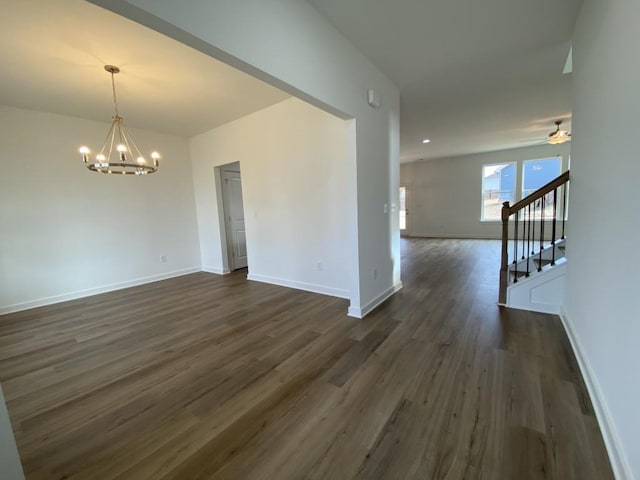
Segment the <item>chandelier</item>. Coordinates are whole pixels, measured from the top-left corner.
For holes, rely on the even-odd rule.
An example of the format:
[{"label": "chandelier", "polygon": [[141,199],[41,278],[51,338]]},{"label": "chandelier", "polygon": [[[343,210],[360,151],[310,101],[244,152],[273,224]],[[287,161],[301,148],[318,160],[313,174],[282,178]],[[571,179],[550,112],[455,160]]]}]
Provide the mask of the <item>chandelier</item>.
[{"label": "chandelier", "polygon": [[115,114],[112,118],[112,123],[104,143],[94,161],[90,160],[90,150],[87,146],[83,146],[79,149],[85,166],[92,171],[105,174],[140,175],[144,175],[156,172],[158,168],[160,155],[155,151],[150,154],[151,162],[146,159],[137,146],[124,124],[124,120],[119,114],[116,93],[114,75],[121,71],[117,66],[105,65],[104,69],[111,74],[111,79]]}]

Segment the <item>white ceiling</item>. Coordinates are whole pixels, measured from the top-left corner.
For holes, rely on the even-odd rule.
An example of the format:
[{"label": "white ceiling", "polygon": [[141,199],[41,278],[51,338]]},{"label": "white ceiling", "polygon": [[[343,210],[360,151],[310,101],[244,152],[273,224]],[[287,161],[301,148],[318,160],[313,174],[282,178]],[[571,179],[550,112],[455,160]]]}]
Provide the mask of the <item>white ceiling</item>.
[{"label": "white ceiling", "polygon": [[[581,0],[393,0],[307,0],[395,82],[401,89],[401,161],[434,158],[532,145],[524,140],[543,139],[553,128],[554,119],[570,119],[562,126],[570,130],[571,75],[561,75]],[[289,95],[229,66],[151,30],[82,0],[0,0],[0,63],[0,104],[52,112],[108,122],[112,114],[110,79],[102,66],[108,63],[120,66],[122,72],[115,77],[121,113],[129,126],[186,136],[197,134],[286,99]],[[427,145],[421,144],[424,137],[433,140]]]},{"label": "white ceiling", "polygon": [[121,114],[129,126],[184,136],[197,134],[246,115],[288,98],[287,94],[229,66],[138,24],[82,0],[0,0],[0,65],[0,104],[63,114],[108,122],[113,114],[110,77],[102,68],[106,63],[121,67],[121,73],[116,75],[116,85]]},{"label": "white ceiling", "polygon": [[[535,144],[524,140],[542,139],[554,129],[553,120],[566,119],[564,127],[570,129],[571,95],[571,75],[562,75],[574,26],[582,0],[333,0],[307,0],[401,89],[401,161],[408,161],[520,147]],[[423,145],[422,138],[431,138],[431,143]]]}]

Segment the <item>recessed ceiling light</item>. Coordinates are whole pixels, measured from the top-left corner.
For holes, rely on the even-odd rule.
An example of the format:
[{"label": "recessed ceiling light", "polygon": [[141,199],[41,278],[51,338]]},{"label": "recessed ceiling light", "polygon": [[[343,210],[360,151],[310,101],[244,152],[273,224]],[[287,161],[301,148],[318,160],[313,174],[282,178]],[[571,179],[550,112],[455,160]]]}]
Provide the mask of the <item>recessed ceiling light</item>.
[{"label": "recessed ceiling light", "polygon": [[430,143],[431,140],[429,139],[423,139],[422,142],[424,144]]}]

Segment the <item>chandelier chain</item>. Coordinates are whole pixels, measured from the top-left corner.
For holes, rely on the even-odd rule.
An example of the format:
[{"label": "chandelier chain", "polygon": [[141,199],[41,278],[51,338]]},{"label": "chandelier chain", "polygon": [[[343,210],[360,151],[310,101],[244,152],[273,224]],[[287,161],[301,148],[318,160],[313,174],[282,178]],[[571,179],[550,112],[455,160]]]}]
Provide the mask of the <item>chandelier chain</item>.
[{"label": "chandelier chain", "polygon": [[111,71],[112,91],[113,95],[113,99],[115,110],[116,117],[119,117],[118,106],[115,86],[114,73],[115,72]]}]

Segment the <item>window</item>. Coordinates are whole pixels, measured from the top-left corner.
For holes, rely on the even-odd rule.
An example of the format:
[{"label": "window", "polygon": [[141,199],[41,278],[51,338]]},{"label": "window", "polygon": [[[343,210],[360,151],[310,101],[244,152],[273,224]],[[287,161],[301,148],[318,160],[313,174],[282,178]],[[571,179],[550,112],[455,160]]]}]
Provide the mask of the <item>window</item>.
[{"label": "window", "polygon": [[[556,178],[561,172],[561,157],[548,158],[524,161],[522,169],[522,198],[524,198]],[[551,192],[544,197],[544,218],[548,219],[553,217],[553,193]],[[543,203],[542,200],[536,202],[538,210]],[[556,214],[560,215],[560,210],[558,209]]]},{"label": "window", "polygon": [[406,230],[406,213],[407,215],[406,206],[406,187],[402,186],[404,187],[400,187],[399,198],[399,206],[400,204],[399,213],[399,226],[400,230]]},{"label": "window", "polygon": [[[484,165],[482,173],[482,212],[481,221],[496,221],[501,220],[502,203],[508,200],[512,206],[516,201],[526,197],[559,176],[562,170],[562,157],[553,157],[523,161],[521,173],[522,180],[517,191],[516,180],[518,169],[518,163],[514,162]],[[544,218],[551,218],[553,214],[553,194],[552,192],[536,202],[536,209],[540,209],[544,202]],[[557,205],[557,215],[561,216],[560,205]]]},{"label": "window", "polygon": [[482,173],[482,209],[481,220],[501,220],[501,215],[502,203],[508,201],[514,203],[516,196],[516,162],[498,164],[484,165]]},{"label": "window", "polygon": [[546,184],[553,180],[561,174],[561,157],[549,158],[525,161],[523,164],[522,187],[522,199]]}]

